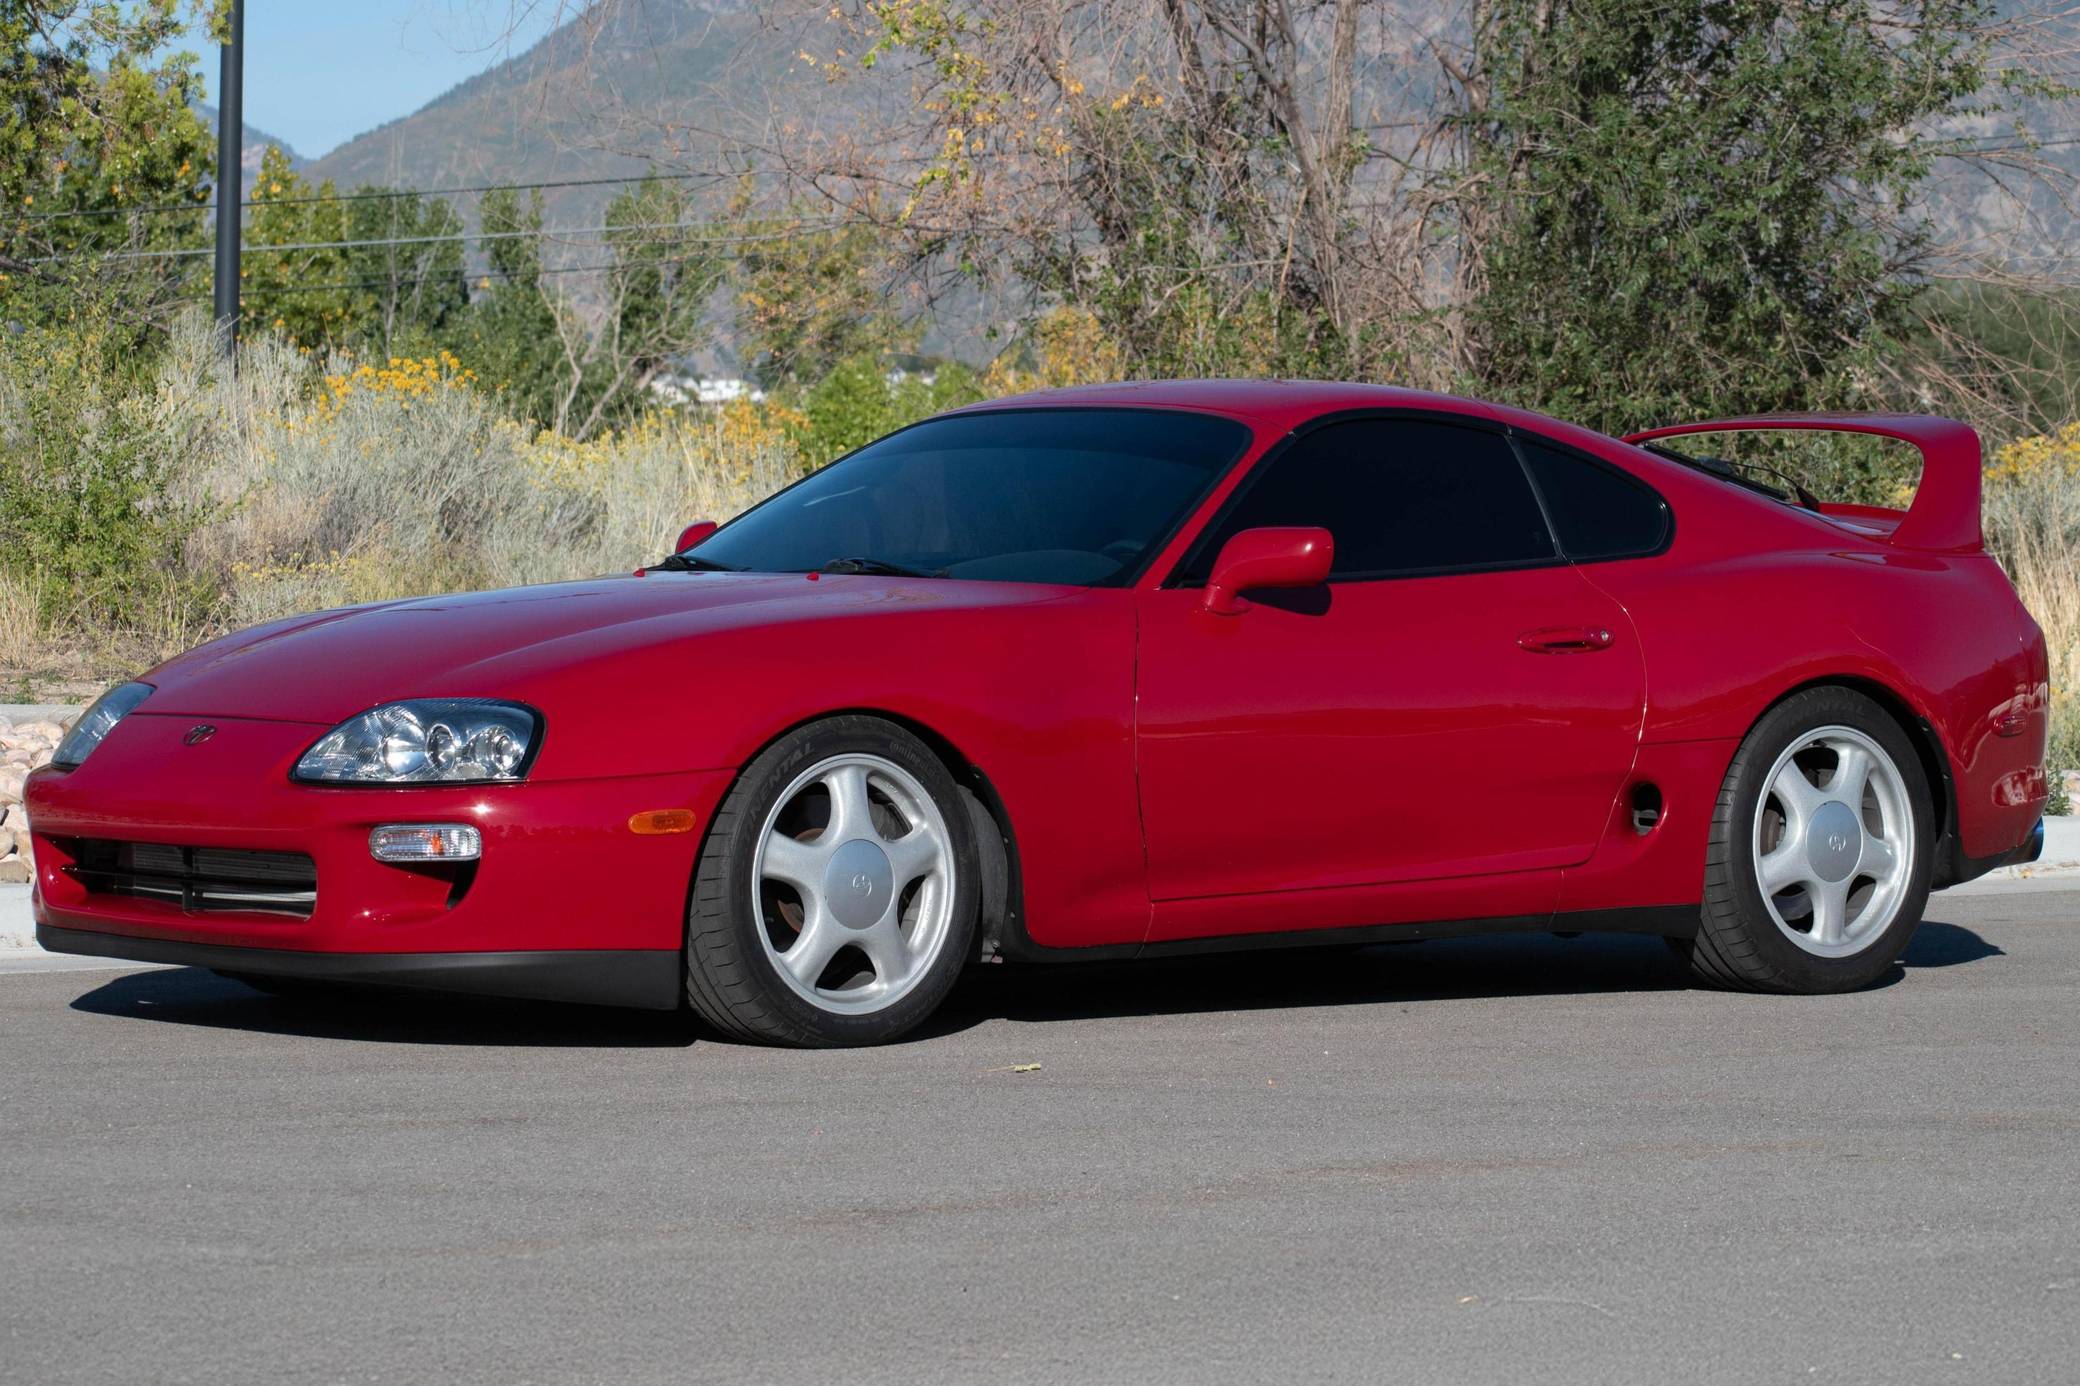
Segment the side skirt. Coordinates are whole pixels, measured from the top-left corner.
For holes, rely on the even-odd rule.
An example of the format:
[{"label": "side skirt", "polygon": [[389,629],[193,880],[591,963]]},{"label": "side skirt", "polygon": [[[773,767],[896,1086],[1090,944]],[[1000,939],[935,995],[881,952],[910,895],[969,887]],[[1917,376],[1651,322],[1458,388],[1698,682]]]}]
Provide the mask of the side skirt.
[{"label": "side skirt", "polygon": [[1005,940],[999,955],[1013,962],[1083,962],[1329,946],[1343,946],[1514,933],[1614,932],[1688,938],[1697,933],[1699,904],[1687,904],[1339,928],[1241,934],[1167,941],[1150,944],[1105,945],[1083,948],[1052,948],[1038,945],[1022,933]]}]

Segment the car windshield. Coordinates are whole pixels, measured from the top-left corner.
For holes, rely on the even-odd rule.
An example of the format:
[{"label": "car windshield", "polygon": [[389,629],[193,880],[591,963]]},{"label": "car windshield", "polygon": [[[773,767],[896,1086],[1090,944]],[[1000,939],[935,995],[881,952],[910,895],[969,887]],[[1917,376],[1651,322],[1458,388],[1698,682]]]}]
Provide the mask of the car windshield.
[{"label": "car windshield", "polygon": [[872,443],[754,508],[698,545],[699,565],[767,572],[911,573],[975,580],[1101,586],[1130,580],[1245,448],[1250,433],[1240,422],[1214,415],[1162,410],[1057,408],[991,411],[932,419]]}]

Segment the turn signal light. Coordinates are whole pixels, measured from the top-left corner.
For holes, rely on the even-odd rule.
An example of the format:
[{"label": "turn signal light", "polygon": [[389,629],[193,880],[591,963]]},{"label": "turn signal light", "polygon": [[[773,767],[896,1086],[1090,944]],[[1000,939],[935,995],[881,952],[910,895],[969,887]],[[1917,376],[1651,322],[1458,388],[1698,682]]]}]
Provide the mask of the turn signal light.
[{"label": "turn signal light", "polygon": [[695,825],[695,816],[691,810],[681,809],[639,812],[629,819],[630,830],[637,835],[665,835],[691,832]]},{"label": "turn signal light", "polygon": [[370,833],[370,851],[375,859],[386,862],[432,862],[477,860],[481,854],[481,836],[474,826],[446,824],[380,825]]}]

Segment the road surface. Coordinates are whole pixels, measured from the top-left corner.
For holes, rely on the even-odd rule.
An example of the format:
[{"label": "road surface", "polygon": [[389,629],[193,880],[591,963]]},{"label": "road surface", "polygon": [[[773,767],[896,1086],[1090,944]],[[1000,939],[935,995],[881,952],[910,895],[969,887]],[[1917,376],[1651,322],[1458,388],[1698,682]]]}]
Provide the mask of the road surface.
[{"label": "road surface", "polygon": [[877,1052],[795,1053],[711,1043],[679,1018],[380,994],[291,1003],[191,969],[0,972],[0,1378],[25,1382],[1077,1381],[2030,1382],[2072,1378],[2080,1353],[2080,900],[2070,882],[1941,896],[1895,977],[1858,996],[1792,1000],[1690,990],[1651,938],[1465,940],[1342,952],[978,975],[921,1039]]}]

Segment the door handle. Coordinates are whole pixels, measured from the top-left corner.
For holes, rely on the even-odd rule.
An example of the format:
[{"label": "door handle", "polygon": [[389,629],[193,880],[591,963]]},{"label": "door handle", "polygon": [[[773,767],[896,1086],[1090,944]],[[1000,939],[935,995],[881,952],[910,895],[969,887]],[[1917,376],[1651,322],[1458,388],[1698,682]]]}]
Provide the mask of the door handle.
[{"label": "door handle", "polygon": [[1615,639],[1609,629],[1600,627],[1550,627],[1528,631],[1519,636],[1518,643],[1521,648],[1534,653],[1549,654],[1584,653],[1600,651],[1611,647]]}]

